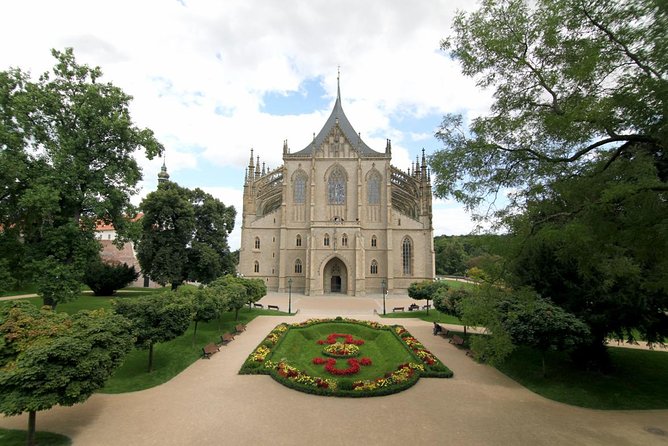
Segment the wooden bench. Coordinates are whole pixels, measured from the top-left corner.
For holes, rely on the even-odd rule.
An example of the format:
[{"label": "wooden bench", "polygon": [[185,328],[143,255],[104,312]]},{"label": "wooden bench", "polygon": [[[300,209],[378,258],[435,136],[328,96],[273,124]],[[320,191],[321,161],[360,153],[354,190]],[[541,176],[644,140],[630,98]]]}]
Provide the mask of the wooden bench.
[{"label": "wooden bench", "polygon": [[267,309],[272,310],[274,310],[279,311],[279,307],[276,305],[267,305]]},{"label": "wooden bench", "polygon": [[264,308],[263,304],[257,303],[253,303],[253,307],[256,308]]},{"label": "wooden bench", "polygon": [[457,335],[453,335],[449,342],[453,344],[453,345],[460,346],[464,345],[464,339]]},{"label": "wooden bench", "polygon": [[235,330],[237,333],[241,333],[241,332],[245,331],[246,327],[244,324],[239,324],[235,326]]},{"label": "wooden bench", "polygon": [[405,311],[405,307],[394,307],[392,311],[395,312],[399,311],[403,312]]},{"label": "wooden bench", "polygon": [[221,340],[220,345],[225,345],[234,340],[234,336],[233,335],[229,333],[224,333],[220,338]]},{"label": "wooden bench", "polygon": [[420,310],[419,309],[419,305],[415,304],[412,304],[408,306],[408,311]]},{"label": "wooden bench", "polygon": [[202,350],[203,354],[203,358],[210,359],[211,355],[212,355],[219,351],[219,346],[214,343],[210,343],[203,347]]},{"label": "wooden bench", "polygon": [[422,310],[426,310],[431,308],[431,305],[427,304],[423,306],[422,305]]}]

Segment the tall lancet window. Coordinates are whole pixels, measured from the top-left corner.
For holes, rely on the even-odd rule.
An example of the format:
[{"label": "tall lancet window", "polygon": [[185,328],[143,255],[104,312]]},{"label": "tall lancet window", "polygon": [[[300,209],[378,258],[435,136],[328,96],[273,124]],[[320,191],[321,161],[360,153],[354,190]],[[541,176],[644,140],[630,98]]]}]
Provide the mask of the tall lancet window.
[{"label": "tall lancet window", "polygon": [[295,204],[302,204],[305,202],[306,188],[306,177],[303,175],[298,175],[294,182],[294,196],[293,196]]},{"label": "tall lancet window", "polygon": [[335,205],[345,204],[346,194],[345,176],[341,168],[336,168],[330,175],[328,182],[328,198],[329,204],[337,204]]},{"label": "tall lancet window", "polygon": [[412,275],[412,244],[410,239],[407,237],[403,239],[402,248],[402,257],[403,275]]},{"label": "tall lancet window", "polygon": [[378,173],[373,173],[369,178],[367,184],[367,194],[368,204],[372,205],[376,205],[380,204],[380,195],[381,179]]}]

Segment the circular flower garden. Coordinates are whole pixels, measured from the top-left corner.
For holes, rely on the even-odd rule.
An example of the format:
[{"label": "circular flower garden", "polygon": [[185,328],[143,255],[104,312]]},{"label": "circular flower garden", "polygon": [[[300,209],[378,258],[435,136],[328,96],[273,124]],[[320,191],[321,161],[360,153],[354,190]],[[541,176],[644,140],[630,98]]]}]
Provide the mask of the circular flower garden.
[{"label": "circular flower garden", "polygon": [[379,396],[398,392],[415,384],[420,377],[452,377],[452,372],[401,326],[388,326],[372,322],[338,318],[333,319],[313,319],[299,324],[281,324],[274,328],[248,358],[240,370],[240,374],[269,374],[277,381],[291,388],[314,394],[338,396]]}]

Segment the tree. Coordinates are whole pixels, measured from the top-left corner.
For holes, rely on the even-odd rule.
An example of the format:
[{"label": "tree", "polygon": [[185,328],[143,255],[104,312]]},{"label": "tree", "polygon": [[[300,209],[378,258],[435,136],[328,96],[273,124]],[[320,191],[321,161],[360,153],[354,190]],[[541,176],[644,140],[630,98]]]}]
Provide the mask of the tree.
[{"label": "tree", "polygon": [[495,89],[491,115],[473,119],[467,129],[461,116],[447,115],[438,134],[446,147],[432,158],[437,196],[453,195],[471,209],[510,190],[508,204],[491,217],[511,231],[515,253],[507,258],[505,279],[516,289],[528,286],[589,325],[592,343],[578,356],[594,358],[603,364],[607,356],[603,341],[610,334],[629,334],[638,328],[648,341],[659,340],[668,332],[668,292],[666,260],[659,253],[668,250],[667,212],[668,170],[667,148],[668,50],[664,29],[668,24],[668,14],[655,1],[599,2],[586,0],[486,1],[472,14],[459,13],[454,22],[454,34],[442,43],[461,64],[464,74],[476,77],[480,86]]},{"label": "tree", "polygon": [[116,262],[100,261],[90,263],[86,268],[84,278],[84,282],[93,292],[97,296],[110,296],[114,294],[116,290],[122,288],[135,281],[139,277],[139,273],[135,270],[134,266],[129,266],[125,263]]},{"label": "tree", "polygon": [[544,299],[536,298],[529,301],[504,302],[501,306],[500,311],[502,315],[502,324],[515,345],[523,345],[539,349],[541,354],[543,377],[547,376],[545,357],[547,350],[564,350],[576,347],[588,341],[589,329],[583,322],[561,308]]},{"label": "tree", "polygon": [[[433,297],[434,308],[443,313],[457,317],[461,320],[462,316],[462,301],[470,297],[472,292],[464,288],[456,288],[440,287]],[[467,328],[464,324],[464,334],[466,335]]]},{"label": "tree", "polygon": [[236,212],[233,206],[227,207],[219,200],[199,189],[191,190],[179,186],[175,183],[167,181],[159,185],[157,190],[147,195],[141,205],[144,215],[141,221],[142,229],[141,236],[137,245],[137,255],[143,272],[153,280],[162,284],[171,283],[174,290],[185,280],[197,281],[207,284],[223,274],[235,272],[235,265],[227,243],[228,234],[233,230]]},{"label": "tree", "polygon": [[163,150],[151,131],[133,126],[128,107],[131,97],[112,84],[100,82],[101,70],[76,63],[71,47],[63,52],[51,51],[57,62],[51,73],[44,73],[37,82],[32,82],[27,74],[15,69],[0,73],[0,161],[3,189],[0,193],[0,223],[6,232],[24,245],[25,265],[35,279],[38,291],[45,303],[53,307],[78,295],[85,265],[97,257],[100,247],[94,236],[96,221],[113,222],[122,240],[125,229],[125,217],[132,209],[129,199],[142,175],[133,154],[141,147],[150,159]]},{"label": "tree", "polygon": [[[519,209],[527,199],[543,194],[551,181],[576,174],[594,162],[603,161],[599,173],[625,156],[647,151],[665,171],[668,128],[665,114],[668,107],[668,46],[663,31],[668,25],[668,16],[654,0],[638,0],[626,2],[600,2],[588,0],[541,0],[534,2],[519,0],[485,0],[477,11],[467,14],[460,12],[453,22],[454,35],[442,41],[442,47],[461,63],[463,74],[476,78],[479,86],[495,89],[491,115],[473,119],[467,129],[461,115],[447,115],[437,135],[447,148],[436,153],[430,163],[437,176],[434,189],[438,197],[452,195],[472,209],[488,198],[513,189],[508,209]],[[653,187],[666,191],[665,176],[661,182],[655,179]]]},{"label": "tree", "polygon": [[218,296],[217,296],[208,288],[201,287],[197,289],[187,288],[179,289],[178,294],[190,300],[193,309],[192,318],[195,324],[193,334],[193,347],[196,339],[196,334],[199,322],[208,322],[219,317],[222,312],[226,309],[224,301]]},{"label": "tree", "polygon": [[163,293],[158,295],[144,296],[133,299],[123,299],[114,301],[114,311],[130,320],[132,324],[136,338],[135,345],[138,349],[149,349],[148,362],[148,374],[153,370],[153,348],[155,344],[168,341],[184,334],[188,328],[192,319],[193,308],[190,300],[168,293]]},{"label": "tree", "polygon": [[441,275],[464,275],[465,271],[465,260],[466,254],[460,241],[455,237],[449,237],[441,236],[434,239],[435,256],[436,274]]},{"label": "tree", "polygon": [[266,286],[261,279],[249,279],[230,275],[226,275],[209,284],[209,288],[217,295],[224,299],[229,309],[235,310],[235,320],[238,320],[238,316],[239,310],[247,304],[257,301],[266,294]]},{"label": "tree", "polygon": [[408,296],[416,300],[427,300],[427,314],[429,314],[429,301],[435,298],[441,292],[450,286],[444,281],[436,281],[427,280],[420,282],[413,282],[408,288]]},{"label": "tree", "polygon": [[29,412],[28,445],[34,445],[36,412],[48,409],[55,405],[69,406],[85,401],[93,392],[102,386],[132,347],[133,341],[129,320],[105,310],[81,311],[72,316],[46,309],[38,309],[28,302],[20,301],[11,301],[0,306],[0,407],[0,412],[8,416]]}]

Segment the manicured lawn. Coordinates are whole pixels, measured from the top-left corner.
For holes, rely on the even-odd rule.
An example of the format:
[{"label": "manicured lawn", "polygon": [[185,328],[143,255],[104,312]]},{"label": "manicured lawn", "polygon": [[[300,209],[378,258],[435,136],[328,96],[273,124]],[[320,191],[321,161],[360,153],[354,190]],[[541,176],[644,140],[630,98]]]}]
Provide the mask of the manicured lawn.
[{"label": "manicured lawn", "polygon": [[[329,323],[316,325],[302,329],[292,329],[286,333],[285,338],[272,354],[272,358],[289,358],[290,364],[295,366],[313,376],[320,376],[327,375],[323,365],[316,365],[311,362],[316,357],[327,358],[322,352],[326,345],[318,345],[317,340],[325,340],[331,333],[343,333],[352,335],[356,339],[362,339],[366,342],[359,347],[360,351],[358,358],[367,357],[372,358],[372,365],[361,367],[360,371],[352,377],[357,380],[372,379],[393,371],[401,364],[415,360],[408,350],[401,344],[390,331],[381,331],[359,325]],[[337,368],[342,369],[348,368],[347,359],[337,359]]]},{"label": "manicured lawn", "polygon": [[[22,430],[4,429],[0,428],[0,444],[4,446],[22,446],[26,444],[27,436],[27,430]],[[71,438],[59,434],[48,432],[36,431],[36,443],[40,446],[67,446],[71,445]]]},{"label": "manicured lawn", "polygon": [[566,354],[552,351],[547,357],[547,378],[542,377],[540,353],[532,349],[520,347],[497,369],[529,389],[547,398],[573,405],[597,409],[620,410],[655,409],[668,409],[668,352],[640,350],[612,347],[608,348],[614,370],[609,374],[585,371],[574,366]]},{"label": "manicured lawn", "polygon": [[22,287],[11,290],[0,292],[0,297],[19,295],[32,294],[36,293],[36,286],[32,284],[28,284],[23,286]]},{"label": "manicured lawn", "polygon": [[202,356],[201,348],[211,342],[219,341],[221,334],[232,331],[234,326],[240,323],[247,323],[259,315],[286,315],[286,313],[269,310],[250,309],[246,308],[239,311],[239,320],[235,322],[233,311],[223,314],[219,330],[218,321],[198,324],[197,336],[193,344],[194,323],[183,336],[168,342],[156,344],[154,348],[154,369],[151,373],[147,373],[148,357],[148,350],[134,350],[128,354],[124,363],[107,382],[101,393],[119,393],[143,390],[166,382],[178,374]]},{"label": "manicured lawn", "polygon": [[379,315],[384,318],[417,318],[429,322],[434,322],[450,324],[461,325],[461,321],[456,317],[442,313],[434,309],[430,309],[428,316],[426,310],[413,311],[407,312],[387,313],[385,316]]},{"label": "manicured lawn", "polygon": [[[153,293],[157,291],[137,292],[126,292],[120,291],[115,295],[110,297],[106,296],[97,297],[89,293],[83,293],[75,300],[57,305],[56,310],[60,312],[65,312],[69,314],[73,314],[81,310],[93,310],[102,308],[107,309],[111,309],[111,300],[118,298],[134,298]],[[41,298],[37,297],[33,297],[24,299],[38,307],[42,306],[43,303]]]}]

